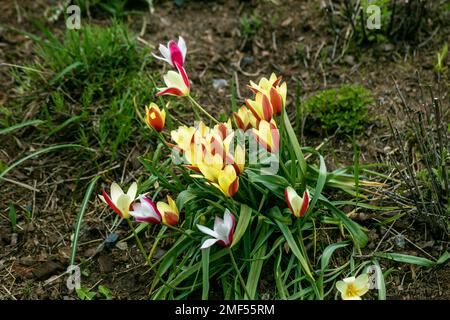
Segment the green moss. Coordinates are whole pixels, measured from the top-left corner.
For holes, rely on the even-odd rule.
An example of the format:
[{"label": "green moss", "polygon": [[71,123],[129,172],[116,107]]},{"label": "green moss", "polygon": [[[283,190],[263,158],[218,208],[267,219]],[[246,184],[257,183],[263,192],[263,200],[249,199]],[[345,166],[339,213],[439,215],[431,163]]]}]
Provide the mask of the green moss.
[{"label": "green moss", "polygon": [[338,89],[331,89],[322,91],[309,98],[305,103],[305,109],[316,122],[328,133],[332,133],[339,128],[339,134],[349,134],[355,131],[361,131],[368,122],[368,106],[373,103],[372,93],[368,90],[361,86],[351,85],[345,85]]}]

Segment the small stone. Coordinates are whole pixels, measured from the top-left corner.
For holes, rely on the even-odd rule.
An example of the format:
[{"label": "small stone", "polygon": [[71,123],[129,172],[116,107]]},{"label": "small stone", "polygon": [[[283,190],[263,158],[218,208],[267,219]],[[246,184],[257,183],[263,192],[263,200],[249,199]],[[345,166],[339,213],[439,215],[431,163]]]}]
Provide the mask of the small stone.
[{"label": "small stone", "polygon": [[228,84],[227,80],[223,79],[213,79],[212,82],[214,89],[219,90],[223,89],[228,86]]},{"label": "small stone", "polygon": [[396,235],[394,239],[394,242],[396,246],[403,249],[405,246],[405,237],[401,234],[397,235]]},{"label": "small stone", "polygon": [[353,55],[348,55],[344,57],[344,62],[346,62],[348,64],[353,66],[355,63],[355,59]]},{"label": "small stone", "polygon": [[244,67],[248,65],[251,65],[254,61],[254,57],[250,56],[245,56],[242,58],[241,65],[243,67]]},{"label": "small stone", "polygon": [[119,242],[117,243],[116,244],[116,248],[120,249],[120,250],[124,251],[128,249],[128,246],[126,242]]},{"label": "small stone", "polygon": [[394,45],[390,43],[385,43],[387,44],[383,44],[382,47],[383,51],[388,52],[394,50],[395,46]]},{"label": "small stone", "polygon": [[115,245],[119,237],[117,233],[112,233],[108,235],[105,241],[105,244],[106,248],[110,249],[114,248]]}]

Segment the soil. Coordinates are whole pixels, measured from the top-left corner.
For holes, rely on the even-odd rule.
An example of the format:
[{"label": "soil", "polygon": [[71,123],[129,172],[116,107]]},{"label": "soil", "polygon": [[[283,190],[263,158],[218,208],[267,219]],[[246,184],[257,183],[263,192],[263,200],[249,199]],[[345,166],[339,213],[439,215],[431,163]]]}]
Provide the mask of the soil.
[{"label": "soil", "polygon": [[[188,71],[193,83],[192,89],[212,114],[217,115],[230,111],[230,83],[233,78],[238,84],[237,94],[240,102],[251,93],[246,87],[247,82],[274,73],[282,75],[289,88],[288,105],[294,103],[296,83],[300,83],[302,100],[319,90],[336,87],[346,83],[363,85],[373,91],[376,102],[370,109],[372,123],[356,140],[363,153],[362,163],[382,162],[393,143],[387,123],[389,117],[400,131],[404,127],[399,98],[394,85],[394,78],[410,103],[420,105],[419,90],[416,72],[420,73],[422,83],[437,83],[432,69],[438,52],[444,43],[450,41],[450,25],[435,29],[432,20],[425,23],[430,26],[414,44],[405,42],[382,43],[357,47],[342,54],[342,42],[335,47],[335,35],[330,30],[329,21],[320,9],[319,1],[278,1],[277,5],[269,1],[186,1],[181,7],[170,1],[157,2],[153,15],[146,12],[125,19],[134,31],[141,32],[145,16],[147,23],[140,38],[156,46],[181,33],[188,45]],[[68,151],[44,155],[27,162],[6,176],[15,182],[1,181],[0,205],[0,299],[73,299],[77,296],[67,289],[65,271],[69,262],[71,236],[87,182],[98,172],[87,164],[81,169],[73,159],[75,153]],[[120,240],[128,236],[126,224],[111,230],[115,216],[94,198],[83,221],[77,259],[84,259],[83,286],[96,289],[99,284],[109,287],[115,299],[146,299],[151,279],[133,240],[122,242],[118,245],[105,240],[114,232]],[[36,1],[26,0],[17,5],[15,1],[1,1],[0,62],[21,65],[35,58],[32,41],[10,28],[15,28],[34,33],[40,33],[31,21],[34,17],[40,19],[54,1]],[[450,269],[448,264],[430,269],[385,262],[383,269],[394,268],[387,284],[388,299],[450,299]],[[396,245],[394,230],[404,235],[408,243],[395,251],[416,255],[437,257],[448,248],[448,242],[433,237],[425,226],[415,223],[413,219],[403,219],[391,225],[386,237],[386,229],[373,230],[368,252],[376,248],[391,248]],[[39,141],[29,141],[27,129],[6,137],[0,137],[0,161],[10,163],[43,146]],[[134,150],[129,158],[125,152],[118,155],[117,161],[106,174],[109,180],[122,177],[127,181],[142,173],[142,169],[135,165],[137,156],[143,149],[130,142],[129,150]],[[331,152],[344,164],[352,164],[353,146],[350,140],[333,138],[324,148],[329,169],[335,166]],[[0,106],[9,106],[18,96],[9,67],[0,66]],[[255,35],[243,35],[239,17],[249,15],[258,14],[263,24]],[[31,219],[19,214],[17,233],[12,233],[8,215],[10,201],[14,202],[19,212],[30,212]],[[306,128],[301,137],[307,145],[316,146],[324,139],[319,131]],[[64,21],[47,23],[56,34],[61,35],[65,27]],[[92,12],[92,19],[94,23],[107,24],[108,16]],[[219,90],[213,87],[213,79],[226,79],[228,86]],[[23,114],[26,120],[37,106],[29,105]],[[152,231],[145,236],[144,246],[151,247]],[[83,171],[82,180],[75,179],[74,169]],[[306,56],[301,57],[297,51],[300,44],[305,48]],[[164,245],[156,250],[156,256],[164,254]],[[82,23],[88,22],[88,17],[83,16]]]}]

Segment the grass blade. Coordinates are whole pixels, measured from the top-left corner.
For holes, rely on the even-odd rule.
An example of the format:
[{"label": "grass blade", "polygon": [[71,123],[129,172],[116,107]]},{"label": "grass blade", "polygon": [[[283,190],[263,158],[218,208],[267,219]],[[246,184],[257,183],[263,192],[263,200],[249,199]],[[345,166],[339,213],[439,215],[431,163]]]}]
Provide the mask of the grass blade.
[{"label": "grass blade", "polygon": [[37,151],[15,162],[10,166],[2,172],[0,174],[0,180],[10,171],[17,166],[26,161],[32,158],[41,154],[64,148],[86,148],[82,146],[75,144],[65,144],[61,145],[56,145],[46,148]]},{"label": "grass blade", "polygon": [[70,266],[74,265],[79,234],[82,221],[89,202],[90,197],[92,193],[96,183],[100,176],[97,176],[92,179],[85,194],[84,198],[81,205],[79,213],[77,217],[77,220],[75,228],[73,235],[71,250],[70,261]]},{"label": "grass blade", "polygon": [[39,125],[45,122],[42,120],[29,120],[31,121],[26,121],[0,130],[0,135],[7,134],[11,132],[22,128],[27,126],[38,125]]}]

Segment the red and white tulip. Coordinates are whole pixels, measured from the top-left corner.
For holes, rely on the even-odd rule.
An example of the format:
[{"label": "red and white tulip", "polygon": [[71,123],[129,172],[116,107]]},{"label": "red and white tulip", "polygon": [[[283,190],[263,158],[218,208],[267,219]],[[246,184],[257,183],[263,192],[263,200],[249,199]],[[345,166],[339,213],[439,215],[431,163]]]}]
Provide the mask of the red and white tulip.
[{"label": "red and white tulip", "polygon": [[101,195],[98,196],[102,201],[106,203],[122,218],[127,219],[130,217],[130,208],[136,197],[137,191],[137,183],[133,181],[126,194],[122,189],[117,183],[113,182],[110,189],[110,196],[103,190]]},{"label": "red and white tulip", "polygon": [[187,75],[185,70],[178,62],[174,62],[176,68],[178,72],[170,70],[163,78],[166,85],[166,87],[160,88],[158,93],[156,94],[157,96],[166,95],[184,96],[188,96],[190,92],[190,83]]},{"label": "red and white tulip", "polygon": [[160,224],[162,220],[162,217],[156,206],[149,198],[145,196],[140,196],[140,203],[135,203],[131,206],[133,210],[128,213],[134,217],[136,221],[141,222],[157,224]]},{"label": "red and white tulip", "polygon": [[183,38],[180,35],[179,38],[178,43],[171,39],[166,46],[159,44],[159,50],[162,56],[159,56],[153,53],[153,56],[158,59],[164,61],[168,63],[175,68],[175,63],[177,63],[181,66],[183,66],[185,61],[187,50],[186,44]]},{"label": "red and white tulip", "polygon": [[232,243],[234,233],[235,225],[235,218],[233,214],[226,208],[224,215],[224,219],[216,217],[214,223],[214,228],[213,230],[209,228],[202,225],[197,224],[197,228],[202,232],[212,237],[212,238],[205,240],[200,249],[205,249],[215,244],[216,243],[224,247],[230,247]]},{"label": "red and white tulip", "polygon": [[294,216],[299,217],[303,217],[307,211],[308,210],[309,202],[309,194],[307,190],[304,191],[303,196],[301,198],[293,188],[289,186],[285,190],[285,198],[289,208],[294,215]]}]

